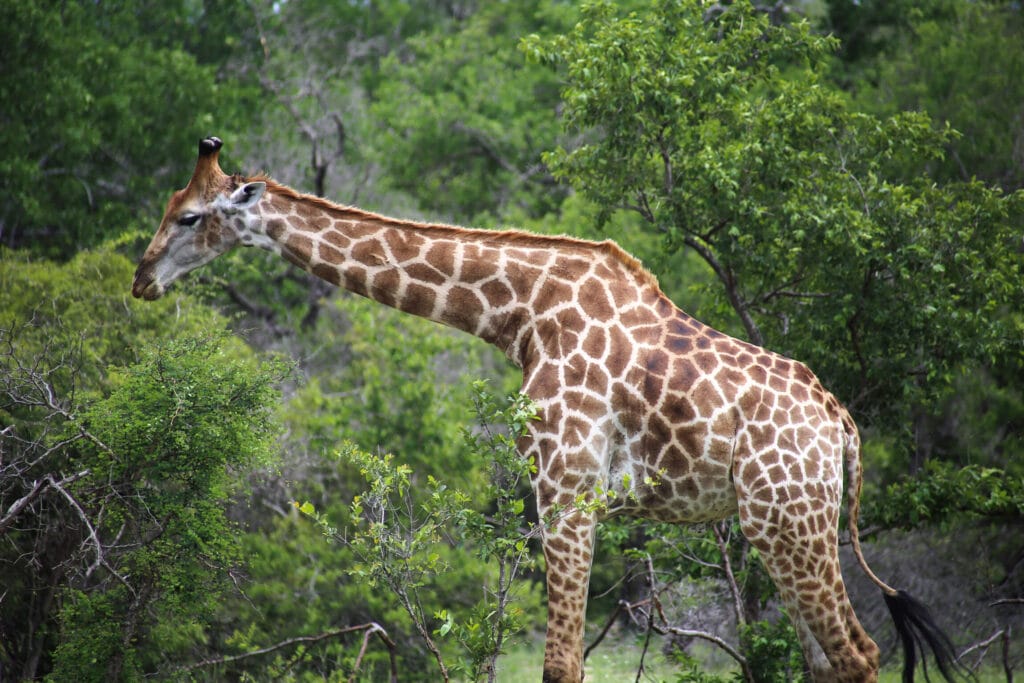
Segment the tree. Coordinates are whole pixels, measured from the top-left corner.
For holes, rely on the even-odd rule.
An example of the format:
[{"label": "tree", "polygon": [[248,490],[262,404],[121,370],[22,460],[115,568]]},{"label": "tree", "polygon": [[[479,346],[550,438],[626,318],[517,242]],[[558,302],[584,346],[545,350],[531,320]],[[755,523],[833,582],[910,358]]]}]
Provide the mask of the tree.
[{"label": "tree", "polygon": [[930,2],[829,2],[829,26],[842,41],[840,60],[831,77],[850,91],[863,109],[883,114],[897,111],[925,110],[935,122],[952,126],[959,134],[946,142],[947,154],[930,165],[929,174],[941,182],[976,178],[1010,192],[1024,187],[1024,135],[1020,126],[1024,86],[1012,75],[1024,69],[1024,12],[1014,3],[934,0]]},{"label": "tree", "polygon": [[957,368],[1019,351],[1020,263],[1013,246],[1024,203],[1024,194],[1007,195],[976,182],[937,186],[915,168],[940,155],[952,132],[936,128],[921,114],[902,114],[882,119],[850,110],[847,99],[819,76],[836,43],[814,35],[806,23],[777,26],[744,2],[707,11],[696,3],[665,4],[622,17],[610,3],[595,3],[570,34],[546,40],[534,36],[523,43],[528,55],[565,73],[565,126],[586,137],[577,148],[556,150],[545,157],[559,177],[569,181],[605,209],[606,216],[621,208],[638,213],[649,229],[663,235],[667,250],[693,249],[715,272],[719,295],[741,319],[747,338],[810,363],[830,388],[847,401],[862,423],[904,429],[918,412],[935,406],[949,391]]},{"label": "tree", "polygon": [[[276,363],[262,363],[223,332],[223,321],[186,301],[145,311],[124,307],[124,285],[130,280],[131,264],[111,252],[83,253],[64,267],[4,258],[0,275],[4,285],[0,305],[0,413],[3,422],[0,533],[5,539],[0,566],[5,586],[13,587],[0,606],[1,662],[4,670],[31,679],[47,673],[55,680],[127,680],[160,670],[177,649],[191,648],[239,558],[237,534],[225,517],[225,503],[239,483],[238,473],[266,461],[277,433],[270,409],[284,368]],[[145,351],[138,339],[168,330],[173,325],[183,336]]]},{"label": "tree", "polygon": [[0,177],[4,186],[0,206],[0,243],[60,259],[121,233],[138,215],[156,215],[167,198],[167,188],[174,178],[187,174],[192,159],[182,144],[168,144],[168,132],[178,140],[198,139],[214,126],[227,131],[246,125],[252,89],[244,78],[225,79],[217,70],[227,55],[242,53],[254,46],[254,33],[245,33],[245,3],[153,3],[141,1],[111,5],[82,2],[54,4],[4,3],[0,10],[0,96],[5,104],[0,118]]},{"label": "tree", "polygon": [[393,53],[382,65],[381,84],[375,94],[374,115],[385,127],[379,145],[388,152],[381,157],[387,184],[413,196],[423,209],[464,222],[492,221],[510,210],[533,217],[553,210],[565,196],[565,188],[554,183],[539,155],[558,139],[558,87],[552,73],[524,61],[514,48],[520,37],[543,26],[550,28],[567,27],[575,11],[558,3],[532,1],[509,4],[485,3],[463,20],[440,25],[409,40],[405,51]]},{"label": "tree", "polygon": [[[331,525],[329,518],[308,502],[294,505],[317,522],[327,536],[350,549],[354,560],[346,571],[372,587],[383,586],[396,596],[417,634],[431,654],[443,680],[448,681],[456,668],[464,669],[473,680],[497,681],[498,658],[510,637],[523,628],[523,610],[517,603],[522,590],[517,584],[518,575],[533,562],[527,541],[537,533],[537,526],[523,532],[521,516],[525,509],[526,483],[534,467],[520,458],[515,444],[526,432],[528,423],[536,417],[536,407],[522,394],[511,395],[501,406],[482,380],[473,385],[478,434],[464,429],[463,437],[469,450],[489,467],[491,480],[483,486],[482,500],[489,508],[485,513],[473,508],[479,495],[453,488],[440,479],[429,475],[421,493],[413,493],[413,468],[393,462],[393,455],[375,456],[348,444],[339,456],[357,467],[369,488],[352,499],[348,524],[341,532]],[[459,568],[449,563],[455,554],[446,551],[446,545],[472,551],[485,563],[496,565],[497,572],[486,580],[483,598],[468,611],[446,603],[434,607],[424,598],[428,588],[434,583],[446,583],[458,576]],[[459,663],[453,665],[442,652],[441,640],[452,635],[464,651]]]},{"label": "tree", "polygon": [[[855,408],[864,429],[869,476],[864,512],[885,547],[885,528],[932,524],[987,550],[970,575],[985,604],[1000,599],[1004,628],[1020,594],[1021,401],[1020,232],[1018,109],[1021,12],[1014,3],[943,0],[775,5],[770,17],[742,3],[615,3],[580,9],[564,2],[216,2],[7,3],[0,7],[0,242],[18,249],[0,254],[0,664],[23,678],[152,673],[172,676],[323,679],[353,672],[374,681],[392,667],[385,647],[360,653],[360,625],[379,624],[396,648],[402,672],[433,679],[436,668],[397,598],[345,572],[355,564],[351,549],[327,539],[288,503],[308,499],[335,524],[351,524],[349,502],[365,486],[355,465],[331,456],[345,439],[411,467],[408,492],[414,506],[429,502],[428,479],[469,493],[486,526],[499,508],[483,500],[488,468],[457,436],[470,402],[463,374],[486,375],[507,394],[502,361],[424,324],[310,286],[301,274],[250,254],[227,257],[189,284],[188,294],[137,307],[124,297],[133,266],[117,252],[140,251],[129,232],[115,246],[80,251],[156,218],[171,189],[184,184],[194,160],[188,141],[213,133],[237,141],[231,170],[268,171],[300,188],[386,212],[616,239],[658,273],[665,293],[705,320],[809,362]],[[755,623],[768,596],[749,550],[707,535],[617,523],[604,525],[595,569],[591,619],[600,620],[621,600],[640,605],[635,582],[615,594],[622,573],[691,578],[738,594],[749,630],[743,656],[784,662],[778,651],[792,633]],[[479,597],[496,585],[499,572],[477,556],[491,538],[461,548],[445,538],[432,549],[451,572],[423,583],[421,599],[448,612],[427,617],[446,662],[485,653],[493,615]],[[271,467],[253,475],[251,460],[220,468],[230,455],[205,448],[166,422],[168,406],[242,447],[270,436],[229,417],[257,395],[255,380],[278,378],[241,340],[295,357],[300,371],[283,383],[280,418],[287,431]],[[840,44],[783,19],[820,6]],[[178,402],[184,378],[213,402]],[[162,462],[130,449],[134,441],[170,455]],[[527,63],[515,43],[530,32],[562,38],[526,40]],[[728,558],[739,591],[719,581]],[[241,391],[234,407],[222,391],[234,386]]]}]

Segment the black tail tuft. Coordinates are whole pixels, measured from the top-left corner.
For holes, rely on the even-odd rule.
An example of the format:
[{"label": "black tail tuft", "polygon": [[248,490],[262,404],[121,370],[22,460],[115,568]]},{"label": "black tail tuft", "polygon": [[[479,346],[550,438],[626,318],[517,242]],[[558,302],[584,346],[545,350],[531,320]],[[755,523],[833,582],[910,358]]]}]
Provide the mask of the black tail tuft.
[{"label": "black tail tuft", "polygon": [[886,604],[891,614],[904,649],[905,663],[903,674],[903,683],[913,683],[918,651],[921,653],[922,668],[926,681],[930,681],[928,676],[927,647],[932,653],[936,664],[944,679],[953,683],[959,680],[975,680],[973,674],[957,661],[953,644],[950,640],[940,629],[926,607],[904,591],[897,591],[895,595],[883,592]]}]

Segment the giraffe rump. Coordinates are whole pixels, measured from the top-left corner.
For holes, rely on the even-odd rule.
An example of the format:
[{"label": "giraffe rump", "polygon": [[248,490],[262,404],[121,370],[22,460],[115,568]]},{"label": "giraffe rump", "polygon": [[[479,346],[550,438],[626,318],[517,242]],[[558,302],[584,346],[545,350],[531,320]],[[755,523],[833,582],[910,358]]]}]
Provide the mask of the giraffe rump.
[{"label": "giraffe rump", "polygon": [[913,683],[915,670],[919,651],[921,655],[922,668],[926,681],[929,680],[927,664],[927,650],[931,651],[937,667],[945,680],[952,682],[964,679],[975,681],[974,675],[960,663],[956,656],[954,646],[946,634],[941,631],[927,607],[904,591],[899,590],[892,594],[883,591],[884,599],[892,617],[904,651],[904,667],[902,677],[903,683]]}]

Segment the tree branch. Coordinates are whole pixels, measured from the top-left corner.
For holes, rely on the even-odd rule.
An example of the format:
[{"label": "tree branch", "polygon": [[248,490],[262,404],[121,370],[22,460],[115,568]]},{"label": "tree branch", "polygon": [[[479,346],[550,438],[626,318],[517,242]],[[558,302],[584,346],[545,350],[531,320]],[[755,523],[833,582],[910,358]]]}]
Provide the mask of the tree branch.
[{"label": "tree branch", "polygon": [[996,606],[1010,604],[1024,604],[1024,598],[1007,598],[997,600],[989,604],[991,606]]},{"label": "tree branch", "polygon": [[614,610],[607,620],[604,626],[595,639],[585,650],[583,656],[585,662],[592,650],[594,650],[603,640],[616,620],[622,612],[632,608],[633,604],[623,600],[619,600]]},{"label": "tree branch", "polygon": [[501,154],[496,143],[488,136],[483,132],[475,128],[471,128],[460,121],[456,121],[451,126],[453,132],[460,133],[472,139],[486,155],[505,170],[518,176],[520,172],[517,166],[510,161]]},{"label": "tree branch", "polygon": [[[746,681],[754,681],[747,659],[735,648],[718,636],[704,631],[686,629],[668,625],[668,620],[654,590],[653,573],[653,565],[648,557],[648,569],[651,587],[650,597],[636,602],[620,601],[595,640],[585,649],[584,660],[604,639],[616,619],[624,612],[628,614],[633,622],[638,622],[633,610],[647,606],[651,611],[645,615],[648,633],[653,632],[663,636],[670,634],[687,638],[698,638],[717,645],[739,664]],[[660,623],[653,619],[656,612]]]},{"label": "tree branch", "polygon": [[313,644],[324,640],[359,631],[364,631],[362,644],[354,664],[353,675],[349,680],[355,680],[355,675],[358,671],[368,646],[368,642],[371,636],[377,635],[389,650],[391,662],[391,683],[397,683],[398,677],[397,673],[396,644],[388,635],[385,629],[376,622],[371,622],[364,624],[336,629],[310,636],[300,636],[287,639],[266,647],[240,654],[209,658],[178,668],[175,672],[186,672],[209,666],[221,665],[267,654],[297,644]]},{"label": "tree branch", "polygon": [[[748,666],[747,661],[739,651],[734,648],[727,642],[715,635],[704,631],[693,630],[670,626],[666,626],[663,633],[685,637],[702,639],[712,643],[718,646],[728,654],[747,672]],[[752,679],[748,675],[748,681]]]},{"label": "tree branch", "polygon": [[[636,678],[636,683],[640,683],[641,676],[644,669],[644,660],[648,651],[650,643],[651,635],[655,630],[655,625],[654,621],[655,613],[655,609],[651,609],[648,615],[647,620],[645,636]],[[651,594],[653,597],[656,583],[653,563],[650,554],[646,554],[645,560],[647,571],[647,578]],[[652,604],[657,606],[657,612],[662,613],[660,602],[654,600]]]},{"label": "tree branch", "polygon": [[747,333],[749,342],[759,346],[764,346],[763,335],[750,313],[748,304],[741,299],[734,273],[721,264],[708,246],[699,241],[694,235],[687,234],[684,238],[684,244],[695,250],[713,270],[725,288],[727,297],[732,307],[739,317]]},{"label": "tree branch", "polygon": [[[64,478],[59,481],[55,481],[52,475],[48,475],[44,478],[33,483],[33,487],[26,495],[12,503],[0,521],[0,535],[4,534],[7,528],[22,511],[27,506],[47,488],[53,488],[67,497],[72,501],[73,505],[83,518],[90,530],[92,538],[96,541],[96,536],[78,504],[63,487],[91,474],[91,470],[87,469]],[[98,540],[97,541],[97,549],[99,549]]]},{"label": "tree branch", "polygon": [[[102,544],[90,519],[75,497],[65,489],[62,482],[53,481],[52,475],[47,477],[51,487],[65,497],[71,506],[75,510],[87,531],[96,553],[96,560],[86,569],[85,576],[89,577],[97,567],[106,563]],[[87,469],[68,478],[73,481],[89,474],[91,470]]]},{"label": "tree branch", "polygon": [[729,548],[718,524],[713,524],[712,527],[718,549],[722,557],[723,571],[731,592],[734,602],[734,608],[737,624],[744,624],[747,622],[740,589],[736,581],[735,575],[732,569],[731,563],[728,552]]}]

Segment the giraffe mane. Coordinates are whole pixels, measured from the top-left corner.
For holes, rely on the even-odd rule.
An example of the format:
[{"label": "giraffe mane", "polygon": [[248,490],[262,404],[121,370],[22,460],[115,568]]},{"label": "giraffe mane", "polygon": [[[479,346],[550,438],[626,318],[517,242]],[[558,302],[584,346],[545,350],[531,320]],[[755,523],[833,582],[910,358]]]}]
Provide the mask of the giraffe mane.
[{"label": "giraffe mane", "polygon": [[562,235],[545,235],[516,229],[494,230],[461,227],[453,225],[387,217],[352,206],[342,205],[321,197],[300,192],[274,180],[265,173],[241,181],[244,182],[258,181],[265,182],[269,193],[304,202],[328,211],[342,214],[361,221],[386,223],[415,229],[446,232],[454,236],[461,235],[474,236],[529,247],[550,248],[560,246],[588,250],[595,250],[619,262],[640,282],[660,291],[660,286],[655,275],[645,268],[640,260],[628,253],[612,240],[596,241]]}]

